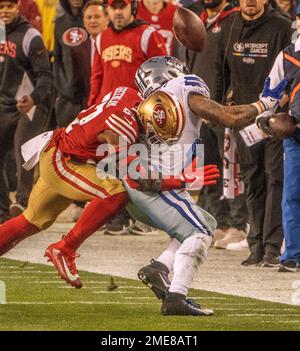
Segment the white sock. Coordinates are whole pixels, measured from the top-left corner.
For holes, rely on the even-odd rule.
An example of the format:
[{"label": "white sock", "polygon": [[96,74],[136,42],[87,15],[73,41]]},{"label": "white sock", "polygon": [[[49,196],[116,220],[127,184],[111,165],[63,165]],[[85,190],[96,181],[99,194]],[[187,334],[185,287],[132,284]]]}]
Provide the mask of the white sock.
[{"label": "white sock", "polygon": [[174,267],[174,274],[169,290],[171,292],[175,292],[187,296],[189,289],[197,272],[199,265],[204,262],[207,255],[207,251],[210,245],[212,239],[210,236],[203,234],[195,234],[185,240],[177,251],[175,256]]},{"label": "white sock", "polygon": [[157,260],[158,261],[162,263],[168,268],[169,272],[173,271],[173,267],[175,258],[175,254],[178,249],[181,245],[181,244],[177,239],[173,238],[170,242],[166,250],[161,253]]}]

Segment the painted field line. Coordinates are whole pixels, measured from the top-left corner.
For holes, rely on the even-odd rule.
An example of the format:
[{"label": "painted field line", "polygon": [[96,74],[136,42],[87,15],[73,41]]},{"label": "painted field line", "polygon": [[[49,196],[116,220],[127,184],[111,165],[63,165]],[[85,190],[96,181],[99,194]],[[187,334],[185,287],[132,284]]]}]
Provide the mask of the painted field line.
[{"label": "painted field line", "polygon": [[277,323],[275,324],[280,323],[299,323],[299,330],[300,328],[300,320],[280,320],[276,321],[272,320],[267,321],[269,320],[264,320],[260,322],[263,323]]},{"label": "painted field line", "polygon": [[[59,275],[57,280],[36,280],[31,282],[31,283],[36,284],[40,284],[57,283],[64,283],[64,280],[58,279],[60,278]],[[93,289],[98,288],[98,286],[94,286],[84,285],[83,288],[88,289]],[[105,282],[100,282],[102,283],[98,285],[105,285],[109,286],[110,282],[108,281]],[[99,287],[102,288],[103,288],[103,286]],[[120,288],[119,286],[118,289]]]},{"label": "painted field line", "polygon": [[91,293],[96,294],[120,294],[118,295],[125,294],[135,294],[135,292],[133,291],[118,291],[118,289],[114,290],[103,290],[95,291],[91,291]]},{"label": "painted field line", "polygon": [[[249,311],[257,312],[260,311],[281,311],[279,312],[284,311],[292,312],[295,310],[293,309],[288,309],[290,308],[285,309],[281,309],[271,308],[270,309],[266,308],[255,308],[251,309],[247,308],[242,310]],[[240,311],[240,308],[220,308],[213,305],[218,311]]]},{"label": "painted field line", "polygon": [[21,269],[19,269],[15,271],[5,272],[0,272],[0,274],[17,274],[24,273],[24,275],[33,275],[37,273],[40,274],[57,274],[57,272],[55,271],[35,271],[29,272],[23,271],[22,273]]},{"label": "painted field line", "polygon": [[[115,302],[111,301],[111,302],[107,301],[103,302],[104,301],[98,302],[100,301],[91,302],[93,301],[69,301],[61,302],[63,301],[51,302],[45,302],[37,301],[39,302],[29,301],[10,301],[12,302],[7,302],[6,305],[64,305],[73,304],[94,305],[156,305],[159,303],[157,302],[152,302],[154,303],[147,302],[143,302],[139,303],[139,302],[135,303],[131,302],[123,302],[125,301],[119,302]],[[0,311],[2,306],[5,306],[5,304],[1,305],[0,306]]]},{"label": "painted field line", "polygon": [[125,296],[121,298],[128,300],[134,300],[132,299],[137,300],[154,300],[152,299],[156,300],[157,298],[155,296],[151,297],[152,296],[148,297],[131,297]]},{"label": "painted field line", "polygon": [[1,266],[0,264],[0,270],[10,269],[19,270],[24,270],[29,269],[31,270],[36,268],[32,266],[17,267],[19,266]]},{"label": "painted field line", "polygon": [[252,313],[254,314],[250,314],[244,313],[246,314],[229,314],[226,316],[231,317],[298,317],[296,318],[300,317],[300,315],[298,314],[258,314]]},{"label": "painted field line", "polygon": [[60,278],[58,275],[57,279],[53,280],[37,281],[32,281],[29,283],[36,284],[50,284],[55,283],[53,284],[61,283],[61,284],[65,283],[65,281],[61,279]]},{"label": "painted field line", "polygon": [[[188,296],[188,298],[194,299],[205,300],[226,300],[229,298],[227,297],[210,297],[194,296],[196,297],[192,296]],[[200,289],[199,289],[197,290],[202,290]]]},{"label": "painted field line", "polygon": [[[148,288],[144,287],[146,288],[140,287],[121,287],[119,286],[113,291],[118,290],[122,290],[122,291],[128,288],[132,289],[133,290],[148,290]],[[86,289],[91,290],[99,288],[103,289],[103,286],[99,287],[101,286],[85,286],[84,284],[83,288]],[[109,286],[109,282],[105,282],[105,284],[100,284],[102,285],[106,285],[107,287]],[[65,287],[59,287],[62,288],[67,288]],[[45,283],[40,283],[43,284]]]}]

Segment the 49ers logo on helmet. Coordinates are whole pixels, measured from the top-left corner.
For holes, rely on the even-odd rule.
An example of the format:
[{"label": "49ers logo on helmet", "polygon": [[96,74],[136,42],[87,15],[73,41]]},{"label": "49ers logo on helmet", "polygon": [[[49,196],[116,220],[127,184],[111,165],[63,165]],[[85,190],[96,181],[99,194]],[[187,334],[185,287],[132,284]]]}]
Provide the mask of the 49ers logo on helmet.
[{"label": "49ers logo on helmet", "polygon": [[154,108],[153,110],[153,114],[154,120],[158,127],[160,128],[164,128],[166,124],[167,120],[166,112],[165,112],[164,108],[161,104],[157,104]]},{"label": "49ers logo on helmet", "polygon": [[86,41],[87,37],[88,37],[87,33],[83,28],[77,27],[72,27],[64,32],[62,39],[64,44],[70,46],[77,46]]}]

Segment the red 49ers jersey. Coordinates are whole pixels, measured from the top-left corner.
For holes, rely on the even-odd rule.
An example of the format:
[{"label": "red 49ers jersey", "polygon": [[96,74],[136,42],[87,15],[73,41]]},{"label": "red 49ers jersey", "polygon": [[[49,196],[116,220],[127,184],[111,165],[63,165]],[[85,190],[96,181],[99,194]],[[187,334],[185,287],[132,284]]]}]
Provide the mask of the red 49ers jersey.
[{"label": "red 49ers jersey", "polygon": [[166,55],[166,51],[164,38],[153,27],[143,23],[137,22],[135,27],[126,28],[121,31],[117,32],[110,27],[99,34],[96,40],[96,50],[92,67],[91,84],[91,88],[89,102],[89,106],[95,103],[99,103],[106,94],[117,87],[122,86],[127,86],[137,90],[134,82],[134,78],[137,68],[150,57]]},{"label": "red 49ers jersey", "polygon": [[105,96],[100,104],[91,106],[90,108],[79,113],[75,119],[68,127],[61,130],[57,144],[61,152],[75,156],[78,159],[84,161],[89,159],[100,160],[104,157],[97,156],[97,149],[100,144],[98,138],[98,134],[106,130],[110,130],[117,134],[129,144],[133,144],[138,140],[139,128],[131,109],[137,106],[142,100],[137,91],[126,87],[120,87]]},{"label": "red 49ers jersey", "polygon": [[173,41],[174,37],[172,29],[172,23],[174,14],[176,10],[177,6],[169,2],[165,1],[162,10],[157,14],[152,13],[144,6],[143,1],[138,1],[138,8],[137,17],[143,19],[156,28],[161,35],[162,35],[166,42],[166,47],[168,56],[173,54]]}]

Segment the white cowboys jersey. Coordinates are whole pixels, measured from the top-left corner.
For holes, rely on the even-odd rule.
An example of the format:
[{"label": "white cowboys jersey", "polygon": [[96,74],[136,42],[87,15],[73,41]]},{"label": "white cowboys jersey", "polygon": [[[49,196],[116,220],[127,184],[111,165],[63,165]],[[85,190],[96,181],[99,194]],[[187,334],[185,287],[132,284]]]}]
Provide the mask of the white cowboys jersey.
[{"label": "white cowboys jersey", "polygon": [[191,93],[196,93],[204,96],[210,99],[210,93],[209,89],[207,85],[202,79],[195,75],[185,75],[173,79],[167,82],[160,90],[169,92],[173,94],[178,98],[184,109],[186,114],[186,124],[181,137],[178,142],[182,144],[193,144],[194,141],[199,138],[200,127],[202,123],[202,119],[198,117],[189,109],[188,102],[188,98]]},{"label": "white cowboys jersey", "polygon": [[[157,193],[145,193],[131,188],[125,180],[124,184],[131,200],[127,208],[132,216],[141,221],[152,226],[160,229],[168,233],[172,238],[176,238],[179,242],[183,242],[185,239],[194,234],[201,233],[212,235],[217,225],[215,219],[208,213],[199,207],[185,190],[174,190]],[[195,116],[188,106],[188,97],[190,93],[197,93],[209,98],[210,94],[209,90],[205,82],[195,75],[187,75],[172,79],[160,89],[176,95],[186,112],[186,124],[181,137],[175,145],[182,145],[187,144],[191,147],[199,137],[199,133],[202,121],[198,116]],[[158,157],[157,164],[163,164],[163,169],[161,169],[163,174],[174,174],[174,163],[170,165],[166,163],[168,153],[172,153],[172,146],[164,145],[165,148],[162,157]],[[177,160],[180,164],[183,160],[179,158]],[[150,161],[153,162],[153,154]]]},{"label": "white cowboys jersey", "polygon": [[184,167],[190,164],[192,155],[194,151],[195,143],[199,138],[200,128],[202,123],[202,119],[195,115],[190,109],[188,105],[188,98],[191,93],[196,93],[204,96],[210,99],[210,91],[206,84],[202,79],[195,75],[185,75],[173,79],[167,82],[160,90],[172,93],[174,95],[178,98],[186,114],[186,123],[181,137],[174,145],[170,146],[161,143],[160,150],[160,155],[151,154],[151,161],[154,168],[159,169],[161,173],[165,175],[170,174],[175,175],[179,175]]}]

